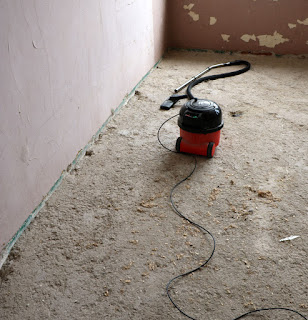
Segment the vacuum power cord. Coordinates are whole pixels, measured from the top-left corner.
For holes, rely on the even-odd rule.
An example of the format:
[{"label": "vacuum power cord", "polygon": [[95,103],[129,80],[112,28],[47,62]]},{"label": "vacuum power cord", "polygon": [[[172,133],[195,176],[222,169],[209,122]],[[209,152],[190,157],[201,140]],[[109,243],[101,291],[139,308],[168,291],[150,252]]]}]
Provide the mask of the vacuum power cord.
[{"label": "vacuum power cord", "polygon": [[185,216],[183,213],[181,213],[175,204],[173,199],[173,195],[176,188],[191,177],[195,171],[197,166],[197,158],[193,155],[194,161],[194,167],[188,176],[187,176],[176,184],[172,189],[170,193],[169,199],[173,209],[180,217],[191,224],[197,228],[202,232],[209,235],[212,239],[213,243],[213,247],[210,256],[199,266],[189,271],[179,275],[171,279],[168,283],[166,287],[167,296],[174,306],[185,316],[190,319],[197,320],[186,313],[175,303],[170,294],[169,289],[172,283],[177,279],[184,277],[197,271],[204,267],[210,260],[213,256],[215,251],[216,243],[215,244],[215,239],[211,232],[206,229]]},{"label": "vacuum power cord", "polygon": [[[174,277],[168,283],[166,287],[166,292],[169,299],[174,306],[180,313],[188,318],[193,320],[197,320],[183,311],[174,301],[171,296],[169,291],[172,283],[176,280],[180,278],[184,277],[197,271],[204,267],[210,261],[214,254],[216,245],[215,244],[215,239],[211,232],[206,229],[200,225],[196,223],[184,215],[177,207],[174,202],[173,197],[174,192],[180,185],[191,177],[195,171],[197,167],[197,160],[196,156],[192,156],[194,159],[194,166],[192,170],[185,178],[180,181],[171,189],[169,199],[173,209],[180,217],[191,224],[197,228],[205,234],[209,235],[212,239],[213,245],[211,253],[207,259],[199,266],[189,271]],[[281,307],[274,307],[270,308],[263,308],[250,311],[239,316],[232,320],[238,320],[252,314],[264,311],[282,310],[294,313],[298,315],[304,319],[304,320],[308,320],[304,315],[297,311],[292,309]],[[179,115],[177,114],[172,116],[162,123],[157,132],[157,137],[160,145],[170,152],[177,153],[177,151],[171,149],[165,146],[161,141],[160,136],[160,132],[163,126],[169,121]]]}]

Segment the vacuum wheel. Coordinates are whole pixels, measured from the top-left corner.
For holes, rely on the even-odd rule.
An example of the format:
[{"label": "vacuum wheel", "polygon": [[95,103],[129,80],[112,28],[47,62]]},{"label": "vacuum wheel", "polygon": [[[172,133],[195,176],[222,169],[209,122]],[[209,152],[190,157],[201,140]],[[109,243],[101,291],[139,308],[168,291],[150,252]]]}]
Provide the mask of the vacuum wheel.
[{"label": "vacuum wheel", "polygon": [[214,154],[215,150],[215,144],[213,142],[209,142],[207,149],[207,156],[208,158],[212,158]]},{"label": "vacuum wheel", "polygon": [[182,139],[182,137],[179,137],[176,142],[176,151],[179,152],[180,152],[180,146]]}]

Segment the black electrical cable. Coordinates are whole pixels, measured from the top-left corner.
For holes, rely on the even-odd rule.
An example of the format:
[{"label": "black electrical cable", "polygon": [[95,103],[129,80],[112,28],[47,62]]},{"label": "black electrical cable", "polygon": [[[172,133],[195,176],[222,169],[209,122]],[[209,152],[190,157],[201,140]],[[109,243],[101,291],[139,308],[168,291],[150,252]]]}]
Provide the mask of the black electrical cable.
[{"label": "black electrical cable", "polygon": [[[205,234],[208,234],[212,238],[213,244],[212,250],[210,256],[199,266],[189,271],[179,275],[171,279],[168,283],[166,287],[166,292],[169,299],[176,309],[182,314],[188,318],[193,320],[197,320],[183,311],[173,300],[169,292],[169,288],[174,281],[180,278],[184,277],[197,271],[204,267],[211,259],[214,254],[216,245],[215,243],[215,239],[211,232],[206,229],[185,216],[184,214],[179,211],[175,204],[173,200],[173,194],[176,188],[191,177],[195,171],[197,166],[197,160],[196,156],[193,156],[194,160],[194,166],[192,170],[185,178],[180,181],[171,189],[169,199],[173,209],[180,217],[191,224],[197,228]],[[281,307],[273,307],[269,308],[262,308],[250,311],[239,316],[232,320],[237,320],[258,312],[278,310],[282,310],[294,313],[306,320],[308,320],[304,315],[297,311],[289,308]],[[157,136],[158,140],[162,147],[173,153],[177,153],[177,151],[170,149],[163,144],[160,139],[160,132],[165,123],[179,115],[177,114],[172,116],[162,123],[157,132]]]},{"label": "black electrical cable", "polygon": [[198,99],[191,94],[191,89],[195,86],[202,82],[206,81],[235,76],[243,73],[248,71],[249,70],[251,66],[249,62],[244,60],[234,60],[236,61],[229,62],[220,67],[224,67],[238,65],[245,65],[245,67],[239,70],[233,71],[226,73],[224,73],[213,75],[202,77],[191,82],[187,89],[187,95],[189,99]]},{"label": "black electrical cable", "polygon": [[166,123],[173,118],[174,118],[179,115],[177,114],[173,116],[172,116],[162,123],[157,132],[157,138],[161,146],[165,148],[167,150],[174,153],[177,153],[177,151],[173,150],[170,149],[163,144],[160,139],[160,131],[165,124]]},{"label": "black electrical cable", "polygon": [[174,186],[171,191],[169,199],[173,209],[180,217],[187,221],[191,224],[196,227],[205,234],[209,234],[212,239],[213,243],[213,247],[210,256],[199,266],[189,271],[179,275],[171,279],[168,283],[166,287],[167,296],[174,306],[184,315],[188,318],[191,319],[196,320],[196,319],[190,316],[182,310],[181,309],[173,300],[169,292],[169,288],[174,281],[179,278],[181,278],[197,271],[204,267],[210,260],[214,254],[216,245],[214,235],[213,237],[212,233],[200,225],[191,220],[181,213],[178,209],[173,200],[173,194],[176,188],[191,177],[195,171],[197,166],[197,159],[198,158],[194,157],[195,162],[194,163],[194,167],[190,174],[183,179]]},{"label": "black electrical cable", "polygon": [[302,314],[295,310],[289,308],[281,307],[273,307],[271,308],[263,308],[250,311],[239,316],[233,319],[233,320],[237,320],[242,318],[248,315],[259,312],[264,311],[282,310],[292,312],[298,315],[304,319],[307,320],[307,318]]}]

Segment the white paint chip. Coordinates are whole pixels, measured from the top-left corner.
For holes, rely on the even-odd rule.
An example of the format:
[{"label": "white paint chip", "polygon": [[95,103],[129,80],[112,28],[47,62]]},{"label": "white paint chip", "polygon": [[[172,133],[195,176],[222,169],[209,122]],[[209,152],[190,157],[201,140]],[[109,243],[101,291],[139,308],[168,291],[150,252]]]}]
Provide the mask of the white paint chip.
[{"label": "white paint chip", "polygon": [[307,46],[308,44],[308,39],[306,42]]},{"label": "white paint chip", "polygon": [[298,235],[294,236],[291,236],[284,238],[278,241],[281,241],[279,242],[289,241],[293,240],[301,236],[296,236]]},{"label": "white paint chip", "polygon": [[295,28],[296,26],[296,24],[288,23],[288,27],[291,29]]},{"label": "white paint chip", "polygon": [[216,17],[210,17],[210,25],[214,25],[217,21]]},{"label": "white paint chip", "polygon": [[221,34],[222,39],[227,42],[231,41],[229,40],[230,36],[230,35],[225,34]]},{"label": "white paint chip", "polygon": [[194,6],[193,2],[192,4],[191,2],[189,5],[185,5],[182,7],[186,10],[189,10],[188,14],[193,20],[194,21],[198,21],[199,19],[199,14],[196,13],[191,10]]},{"label": "white paint chip", "polygon": [[257,36],[259,43],[260,46],[264,46],[269,48],[273,48],[277,45],[288,41],[290,40],[286,38],[282,38],[284,37],[276,31],[275,31],[273,35],[261,35]]},{"label": "white paint chip", "polygon": [[308,25],[308,18],[304,19],[306,20],[300,21],[302,20],[297,20],[297,21],[299,24]]},{"label": "white paint chip", "polygon": [[188,4],[190,5],[185,5],[182,7],[186,10],[191,10],[194,6],[194,4],[192,3]]},{"label": "white paint chip", "polygon": [[243,36],[242,34],[241,40],[246,41],[244,42],[249,42],[251,40],[256,41],[256,36],[254,34],[250,35],[248,34],[244,34]]},{"label": "white paint chip", "polygon": [[195,21],[198,21],[199,19],[199,14],[196,13],[192,11],[189,11],[188,15]]}]

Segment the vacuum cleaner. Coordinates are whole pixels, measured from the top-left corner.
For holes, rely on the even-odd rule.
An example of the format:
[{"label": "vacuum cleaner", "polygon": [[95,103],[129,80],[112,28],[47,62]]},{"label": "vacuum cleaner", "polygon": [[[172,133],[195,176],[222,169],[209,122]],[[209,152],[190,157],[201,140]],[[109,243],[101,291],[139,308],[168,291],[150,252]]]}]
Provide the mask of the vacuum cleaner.
[{"label": "vacuum cleaner", "polygon": [[[176,89],[174,90],[176,94],[171,95],[170,97],[161,104],[160,108],[164,110],[168,110],[173,107],[176,102],[182,99],[186,98],[190,99],[180,109],[178,120],[178,125],[180,129],[180,136],[176,141],[176,152],[188,153],[205,156],[209,158],[213,157],[220,140],[220,132],[224,124],[222,118],[222,113],[221,109],[217,103],[213,101],[205,99],[199,99],[193,96],[191,89],[198,84],[202,82],[238,75],[247,71],[250,69],[250,63],[244,60],[235,60],[235,61],[214,65],[207,68],[192,78]],[[200,76],[215,68],[230,66],[234,66],[236,65],[244,65],[244,68],[236,71],[203,77]],[[177,94],[180,90],[187,86],[186,95],[181,95]]]}]

